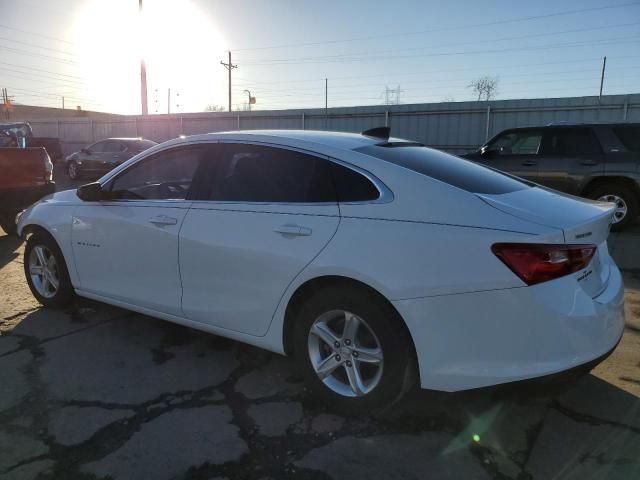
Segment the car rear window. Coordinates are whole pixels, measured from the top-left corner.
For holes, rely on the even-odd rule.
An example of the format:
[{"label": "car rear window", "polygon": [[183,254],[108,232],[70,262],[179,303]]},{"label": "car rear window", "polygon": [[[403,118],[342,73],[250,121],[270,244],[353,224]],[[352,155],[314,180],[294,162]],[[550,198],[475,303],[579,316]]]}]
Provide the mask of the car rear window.
[{"label": "car rear window", "polygon": [[457,187],[473,193],[492,194],[504,194],[528,188],[532,185],[519,179],[479,165],[467,160],[426,147],[410,144],[406,146],[395,144],[388,144],[384,145],[375,145],[358,148],[356,151],[387,161]]},{"label": "car rear window", "polygon": [[640,126],[623,126],[619,127],[614,127],[613,131],[624,146],[627,151],[634,152],[640,152]]}]

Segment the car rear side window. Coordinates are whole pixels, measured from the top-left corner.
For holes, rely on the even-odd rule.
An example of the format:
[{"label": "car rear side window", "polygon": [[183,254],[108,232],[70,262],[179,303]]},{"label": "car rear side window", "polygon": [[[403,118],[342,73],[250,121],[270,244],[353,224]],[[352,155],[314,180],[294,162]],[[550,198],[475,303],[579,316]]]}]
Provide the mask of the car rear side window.
[{"label": "car rear side window", "polygon": [[331,174],[339,202],[357,202],[378,200],[380,193],[373,183],[363,175],[345,166],[331,162]]},{"label": "car rear side window", "polygon": [[627,151],[636,153],[640,152],[640,126],[621,126],[612,128],[613,131],[623,145]]},{"label": "car rear side window", "polygon": [[216,170],[212,187],[208,199],[216,201],[283,203],[302,203],[335,202],[336,196],[331,179],[330,164],[328,160],[295,151],[274,147],[246,144],[225,144],[223,157]]},{"label": "car rear side window", "polygon": [[373,156],[438,180],[473,193],[494,194],[504,194],[529,188],[530,184],[516,178],[482,166],[452,155],[422,146],[403,146],[395,144],[395,146],[375,145],[358,148],[356,151]]},{"label": "car rear side window", "polygon": [[572,128],[563,128],[561,129],[555,129],[548,132],[542,151],[543,155],[549,155],[573,158],[579,158],[588,157],[602,153],[599,144],[590,129],[586,128],[570,129]]}]

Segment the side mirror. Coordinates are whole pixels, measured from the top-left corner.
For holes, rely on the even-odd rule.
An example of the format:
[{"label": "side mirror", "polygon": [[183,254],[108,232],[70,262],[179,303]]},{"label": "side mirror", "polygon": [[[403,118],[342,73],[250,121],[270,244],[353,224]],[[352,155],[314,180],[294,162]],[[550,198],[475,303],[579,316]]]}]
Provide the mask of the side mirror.
[{"label": "side mirror", "polygon": [[92,183],[80,186],[77,190],[77,195],[81,200],[86,201],[100,201],[106,198],[105,192],[99,182]]},{"label": "side mirror", "polygon": [[488,146],[482,146],[480,150],[480,155],[484,158],[492,158],[498,155],[498,150],[494,148],[492,148]]},{"label": "side mirror", "polygon": [[85,154],[90,155],[91,155],[91,151],[90,150],[86,148],[82,148],[80,151]]}]

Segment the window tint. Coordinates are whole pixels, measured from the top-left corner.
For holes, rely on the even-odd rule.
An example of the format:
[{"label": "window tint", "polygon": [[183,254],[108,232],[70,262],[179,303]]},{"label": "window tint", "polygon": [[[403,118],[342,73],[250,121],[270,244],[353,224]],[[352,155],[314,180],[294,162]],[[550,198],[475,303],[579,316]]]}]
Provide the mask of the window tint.
[{"label": "window tint", "polygon": [[120,142],[116,141],[106,141],[103,150],[103,152],[110,153],[116,153],[121,152],[125,150],[125,145]]},{"label": "window tint", "polygon": [[153,146],[157,145],[157,143],[150,140],[137,140],[128,144],[129,150],[135,152],[141,152]]},{"label": "window tint", "polygon": [[600,153],[600,148],[590,129],[581,128],[583,129],[561,129],[551,130],[548,135],[543,152],[546,155],[550,155],[568,157],[588,157]]},{"label": "window tint", "polygon": [[508,193],[528,188],[529,184],[515,178],[452,155],[422,146],[399,146],[389,147],[374,145],[355,149],[358,151],[390,162],[473,193],[500,194]]},{"label": "window tint", "polygon": [[183,147],[159,153],[132,166],[115,178],[111,185],[111,192],[115,198],[126,199],[185,199],[191,187],[192,181],[204,155],[204,149],[196,147]]},{"label": "window tint", "polygon": [[93,153],[101,153],[103,152],[107,142],[103,141],[101,141],[95,143],[89,147],[87,149]]},{"label": "window tint", "polygon": [[363,175],[347,167],[331,162],[331,172],[332,178],[338,198],[339,202],[371,201],[379,198],[380,193],[371,181]]},{"label": "window tint", "polygon": [[613,131],[623,145],[627,151],[634,152],[640,152],[640,126],[621,126],[612,128]]},{"label": "window tint", "polygon": [[499,155],[514,155],[537,154],[539,149],[543,134],[542,131],[534,130],[526,130],[524,131],[508,132],[500,136],[490,143],[489,147]]},{"label": "window tint", "polygon": [[217,168],[214,183],[209,196],[210,200],[223,201],[252,202],[296,202],[300,203],[321,202],[335,202],[336,198],[331,180],[328,161],[320,158],[280,148],[253,145],[227,144],[224,148],[223,160]]}]

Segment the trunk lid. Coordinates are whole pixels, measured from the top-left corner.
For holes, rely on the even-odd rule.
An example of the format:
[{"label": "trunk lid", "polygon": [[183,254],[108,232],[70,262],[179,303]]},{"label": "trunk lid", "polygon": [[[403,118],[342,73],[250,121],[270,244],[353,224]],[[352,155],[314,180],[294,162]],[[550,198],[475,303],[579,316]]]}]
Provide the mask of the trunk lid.
[{"label": "trunk lid", "polygon": [[615,209],[613,204],[592,201],[539,187],[534,187],[501,195],[478,194],[478,196],[494,208],[527,221],[563,230],[565,244],[592,244],[598,247],[597,251],[589,265],[584,269],[573,274],[582,288],[593,297],[601,293],[608,281],[609,273],[609,261],[604,261],[608,256],[606,240],[608,238],[612,216]]}]

